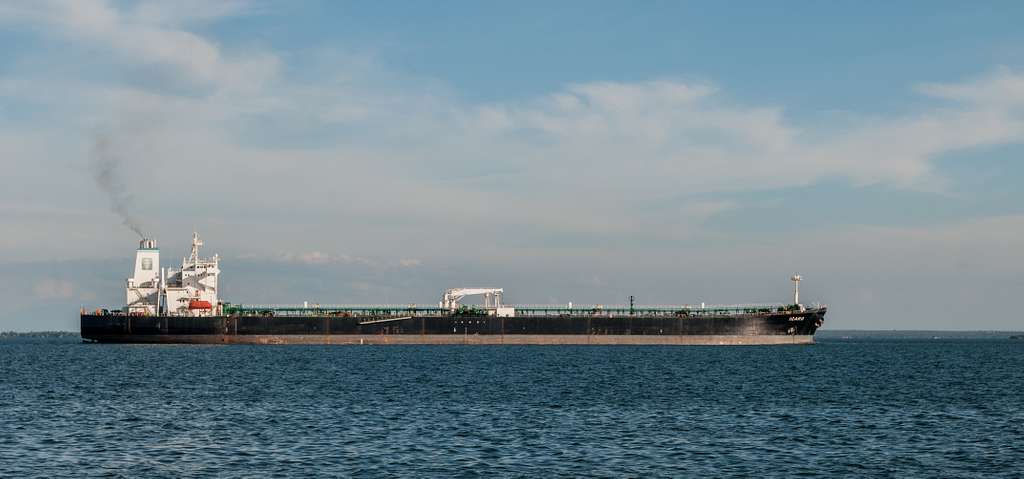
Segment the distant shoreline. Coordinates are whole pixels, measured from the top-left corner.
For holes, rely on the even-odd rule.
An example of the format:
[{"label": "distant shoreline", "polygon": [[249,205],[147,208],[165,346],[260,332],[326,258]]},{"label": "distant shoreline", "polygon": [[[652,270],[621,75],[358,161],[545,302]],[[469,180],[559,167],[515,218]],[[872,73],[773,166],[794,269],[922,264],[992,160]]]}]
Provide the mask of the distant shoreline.
[{"label": "distant shoreline", "polygon": [[48,338],[80,337],[80,333],[77,331],[33,331],[27,332],[3,331],[0,334],[0,338],[19,337]]},{"label": "distant shoreline", "polygon": [[818,330],[814,336],[818,339],[832,340],[840,339],[964,339],[1009,338],[1024,334],[1019,330]]}]

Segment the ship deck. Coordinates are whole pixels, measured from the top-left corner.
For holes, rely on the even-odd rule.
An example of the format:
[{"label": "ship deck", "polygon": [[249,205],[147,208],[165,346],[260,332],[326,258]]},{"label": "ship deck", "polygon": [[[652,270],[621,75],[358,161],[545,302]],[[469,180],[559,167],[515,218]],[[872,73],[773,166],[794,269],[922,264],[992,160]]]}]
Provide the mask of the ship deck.
[{"label": "ship deck", "polygon": [[[704,316],[791,312],[800,309],[795,305],[773,304],[708,305],[647,305],[641,306],[592,304],[588,305],[514,305],[515,316],[546,317],[557,317],[587,315],[614,317],[634,316],[647,317]],[[470,315],[487,314],[489,310],[471,306],[454,311],[436,306],[409,304],[341,305],[261,305],[225,304],[222,312],[226,315],[249,316],[347,316],[370,317],[426,317],[465,314]],[[821,305],[814,305],[808,309],[820,309]]]}]

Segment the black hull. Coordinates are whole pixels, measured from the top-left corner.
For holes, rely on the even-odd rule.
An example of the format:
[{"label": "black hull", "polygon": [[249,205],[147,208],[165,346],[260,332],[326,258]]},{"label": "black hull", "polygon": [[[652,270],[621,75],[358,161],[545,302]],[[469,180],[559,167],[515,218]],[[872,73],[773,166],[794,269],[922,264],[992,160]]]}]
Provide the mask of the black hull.
[{"label": "black hull", "polygon": [[826,311],[822,308],[800,312],[694,316],[622,316],[612,317],[595,315],[498,317],[492,316],[442,315],[396,318],[348,317],[321,315],[313,316],[220,316],[204,317],[107,315],[81,314],[81,336],[86,340],[101,342],[140,343],[197,343],[372,344],[383,343],[406,344],[760,344],[811,343],[816,329],[822,325]]}]

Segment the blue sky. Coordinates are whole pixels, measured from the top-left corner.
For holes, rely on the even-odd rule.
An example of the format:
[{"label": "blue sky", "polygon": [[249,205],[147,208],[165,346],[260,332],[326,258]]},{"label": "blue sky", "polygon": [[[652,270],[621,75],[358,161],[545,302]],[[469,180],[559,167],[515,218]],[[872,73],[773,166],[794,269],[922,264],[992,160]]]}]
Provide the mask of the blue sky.
[{"label": "blue sky", "polygon": [[381,63],[404,74],[442,79],[466,99],[489,101],[539,96],[568,84],[595,81],[633,82],[661,78],[714,81],[737,100],[786,104],[787,114],[813,114],[834,109],[874,112],[912,106],[907,87],[928,79],[961,78],[989,70],[995,64],[1017,64],[1021,53],[1019,21],[1024,9],[1018,2],[788,2],[784,4],[723,2],[568,2],[512,2],[507,4],[448,1],[440,5],[375,2],[312,2],[302,9],[239,19],[220,32],[228,42],[244,45],[258,40],[298,51],[313,45],[331,44],[379,55]]},{"label": "blue sky", "polygon": [[828,328],[1023,329],[1018,319],[1000,313],[1013,306],[1024,282],[1019,239],[1024,230],[1024,165],[1024,6],[1018,2],[448,2],[440,3],[223,1],[12,1],[0,5],[0,90],[0,156],[6,174],[0,180],[0,283],[7,312],[0,312],[0,329],[74,329],[78,306],[117,305],[135,241],[94,181],[97,142],[105,141],[118,165],[118,198],[172,258],[183,253],[193,227],[224,257],[228,300],[247,302],[431,302],[446,287],[484,283],[505,286],[513,302],[614,302],[635,294],[647,303],[783,301],[793,270],[805,274],[805,296],[833,305]]}]

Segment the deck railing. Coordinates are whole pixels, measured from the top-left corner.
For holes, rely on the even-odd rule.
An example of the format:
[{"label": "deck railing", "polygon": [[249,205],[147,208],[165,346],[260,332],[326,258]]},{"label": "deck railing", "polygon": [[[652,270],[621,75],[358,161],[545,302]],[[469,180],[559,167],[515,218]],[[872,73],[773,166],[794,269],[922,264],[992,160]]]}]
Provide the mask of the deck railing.
[{"label": "deck railing", "polygon": [[[688,316],[726,315],[737,314],[765,314],[800,310],[796,305],[772,304],[706,305],[644,305],[631,307],[627,305],[593,305],[574,305],[570,308],[566,305],[514,305],[515,315],[544,316]],[[223,306],[225,314],[291,316],[318,315],[347,315],[388,317],[389,316],[431,316],[449,313],[447,309],[440,308],[436,306],[422,306],[413,304],[401,305],[238,305],[231,304]],[[494,310],[480,307],[467,306],[455,313],[460,314],[486,314]],[[814,305],[807,309],[820,309],[822,305]]]},{"label": "deck railing", "polygon": [[[671,316],[675,317],[750,314],[767,314],[800,311],[799,306],[776,303],[772,304],[755,304],[719,305],[643,305],[631,307],[627,305],[557,305],[523,305],[507,306],[515,309],[516,316],[594,316],[613,317],[636,316]],[[368,305],[364,304],[342,305],[267,305],[233,304],[223,304],[223,314],[247,316],[337,316],[388,317],[411,316],[416,317],[449,314],[449,310],[435,306],[408,304]],[[454,314],[480,315],[492,314],[495,310],[474,306],[465,306]],[[122,316],[127,314],[123,311],[100,309],[87,313]],[[820,303],[803,307],[811,312],[828,307]],[[88,311],[83,308],[82,315]]]}]

